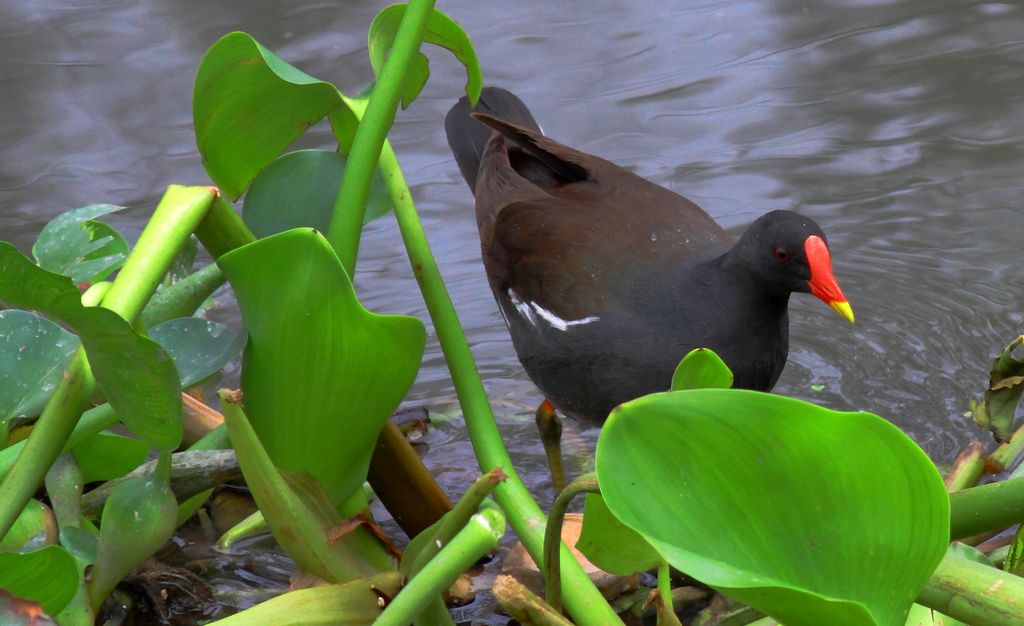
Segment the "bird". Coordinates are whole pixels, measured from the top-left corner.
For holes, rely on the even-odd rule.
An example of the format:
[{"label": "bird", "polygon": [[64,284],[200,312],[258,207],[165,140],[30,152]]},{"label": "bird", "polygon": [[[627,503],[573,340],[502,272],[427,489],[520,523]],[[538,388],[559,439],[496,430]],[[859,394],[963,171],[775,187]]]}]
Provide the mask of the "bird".
[{"label": "bird", "polygon": [[462,175],[473,194],[483,262],[489,284],[525,372],[555,408],[574,418],[603,421],[618,404],[650,393],[667,390],[678,362],[693,348],[711,348],[732,370],[736,387],[770,392],[785,366],[789,348],[788,302],[792,293],[812,293],[852,323],[854,314],[834,275],[827,237],[814,220],[789,210],[773,210],[757,218],[737,240],[694,202],[603,158],[568,147],[546,136],[523,101],[504,88],[485,87],[474,107],[463,96],[444,118],[447,140]]}]

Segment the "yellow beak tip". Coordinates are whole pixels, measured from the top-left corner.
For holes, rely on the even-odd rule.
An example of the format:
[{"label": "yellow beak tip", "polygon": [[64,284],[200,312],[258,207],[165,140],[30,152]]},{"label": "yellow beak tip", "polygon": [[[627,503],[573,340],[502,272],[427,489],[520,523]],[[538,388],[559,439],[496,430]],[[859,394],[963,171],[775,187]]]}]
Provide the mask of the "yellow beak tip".
[{"label": "yellow beak tip", "polygon": [[828,304],[833,310],[852,324],[854,323],[855,319],[852,308],[847,301],[834,301]]}]

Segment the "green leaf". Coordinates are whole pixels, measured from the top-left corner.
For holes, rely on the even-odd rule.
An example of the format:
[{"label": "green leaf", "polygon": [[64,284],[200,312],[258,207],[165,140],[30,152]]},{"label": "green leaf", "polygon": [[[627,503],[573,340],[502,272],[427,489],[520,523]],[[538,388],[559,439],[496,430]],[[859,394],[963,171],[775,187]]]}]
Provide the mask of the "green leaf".
[{"label": "green leaf", "polygon": [[1013,434],[1013,419],[1019,399],[1024,389],[1024,361],[1013,356],[1014,350],[1024,342],[1024,334],[1009,344],[996,358],[990,372],[989,386],[984,395],[984,399],[981,403],[973,405],[975,422],[983,428],[989,429],[999,442],[1008,442]]},{"label": "green leaf", "polygon": [[135,469],[145,460],[150,449],[149,445],[144,441],[106,432],[100,432],[87,439],[77,446],[72,451],[83,475],[83,483],[106,481],[121,477]]},{"label": "green leaf", "polygon": [[219,371],[241,353],[246,343],[246,336],[220,323],[200,318],[184,317],[168,321],[150,330],[150,338],[160,344],[172,358],[181,380],[181,388],[188,388],[211,376]]},{"label": "green leaf", "polygon": [[177,502],[166,479],[157,472],[128,479],[121,483],[112,491],[105,504],[102,515],[99,541],[96,558],[88,584],[93,606],[99,606],[120,580],[130,571],[161,548],[172,537],[176,524]]},{"label": "green leaf", "polygon": [[620,522],[608,509],[601,495],[592,493],[586,495],[583,516],[582,530],[576,546],[590,561],[606,572],[623,576],[645,571],[656,567],[662,558],[652,546],[638,533]]},{"label": "green leaf", "polygon": [[0,541],[0,551],[28,551],[36,549],[55,543],[57,536],[57,529],[53,514],[49,508],[41,502],[32,499],[19,515],[11,529]]},{"label": "green leaf", "polygon": [[80,293],[67,277],[49,272],[32,263],[7,242],[0,242],[0,300],[16,307],[35,310],[61,321],[78,335],[85,349],[93,374],[107,399],[127,426],[154,447],[173,449],[180,443],[182,432],[179,379],[172,360],[157,343],[135,332],[129,324],[114,312],[103,307],[82,307]]},{"label": "green leaf", "polygon": [[[336,195],[340,186],[347,157],[334,151],[316,150],[301,150],[283,155],[265,167],[253,181],[244,201],[243,217],[246,224],[258,238],[300,227],[311,227],[326,233],[329,227]],[[379,169],[375,171],[364,219],[366,223],[383,215],[392,209]]]},{"label": "green leaf", "polygon": [[250,339],[243,356],[242,381],[247,414],[274,464],[290,472],[309,472],[329,489],[335,503],[345,500],[362,487],[378,434],[414,380],[424,350],[425,328],[416,318],[377,315],[363,308],[333,250],[319,233],[310,229],[296,229],[260,240],[223,255],[219,261],[235,291]]},{"label": "green leaf", "polygon": [[362,565],[360,559],[353,557],[353,550],[358,550],[360,538],[354,533],[347,534],[337,541],[331,541],[326,533],[327,529],[340,523],[342,519],[321,485],[312,477],[305,475],[305,480],[299,475],[287,476],[275,467],[252,427],[246,415],[230,392],[221,390],[220,394],[222,411],[244,476],[264,518],[278,542],[301,569],[331,582],[345,582],[357,576]]},{"label": "green leaf", "polygon": [[33,256],[42,268],[68,276],[77,284],[84,282],[93,283],[101,281],[122,265],[129,251],[129,246],[122,236],[110,226],[94,220],[100,216],[120,210],[124,207],[106,204],[95,204],[64,212],[52,220],[42,229],[32,249]]},{"label": "green leaf", "polygon": [[785,397],[740,390],[709,389],[656,394],[624,404],[613,412],[600,434],[595,461],[602,493],[614,516],[644,536],[674,567],[791,626],[820,625],[902,624],[911,605],[945,552],[949,536],[949,503],[941,478],[926,455],[896,427],[871,413],[841,413]]},{"label": "green leaf", "polygon": [[[449,50],[465,66],[467,73],[466,92],[473,104],[478,100],[482,85],[482,73],[473,47],[464,30],[454,20],[435,8],[427,23],[423,41]],[[406,8],[406,4],[394,4],[384,9],[376,16],[369,29],[368,46],[371,62],[375,75],[379,76],[385,60],[392,46]],[[421,91],[429,75],[429,61],[422,52],[417,52],[402,85],[402,108],[406,109]]]},{"label": "green leaf", "polygon": [[968,626],[963,622],[949,617],[935,610],[918,604],[914,604],[909,612],[904,626]]},{"label": "green leaf", "polygon": [[68,552],[59,546],[48,546],[32,552],[20,553],[10,553],[0,552],[0,588],[18,597],[33,600],[41,604],[49,615],[57,615],[71,599],[77,589],[78,581],[78,574],[74,560]]},{"label": "green leaf", "polygon": [[236,32],[223,36],[205,53],[197,73],[193,97],[193,118],[198,148],[207,172],[226,195],[236,200],[256,174],[309,127],[332,112],[332,126],[350,131],[359,123],[334,85],[311,77],[280,59],[245,33]]},{"label": "green leaf", "polygon": [[704,348],[697,348],[688,353],[677,367],[672,378],[671,389],[675,391],[706,388],[731,388],[733,384],[733,373],[714,351]]},{"label": "green leaf", "polygon": [[12,418],[33,417],[39,414],[59,381],[71,356],[79,345],[78,338],[51,321],[28,312],[13,309],[0,311],[0,448],[6,441],[9,423]]},{"label": "green leaf", "polygon": [[383,610],[378,593],[390,598],[399,592],[401,581],[397,572],[387,572],[368,579],[357,580],[341,585],[325,585],[288,592],[258,604],[237,614],[218,620],[218,626],[251,626],[259,624],[294,624],[300,615],[303,624],[329,624],[337,626],[363,626],[374,623]]}]

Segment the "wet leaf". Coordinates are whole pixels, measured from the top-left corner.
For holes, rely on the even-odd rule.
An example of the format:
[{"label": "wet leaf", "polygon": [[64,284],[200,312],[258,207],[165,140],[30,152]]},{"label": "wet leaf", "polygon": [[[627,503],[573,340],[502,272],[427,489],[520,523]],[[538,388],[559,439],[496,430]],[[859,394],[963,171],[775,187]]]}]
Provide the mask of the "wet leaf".
[{"label": "wet leaf", "polygon": [[223,255],[219,261],[235,291],[250,338],[243,355],[242,382],[247,414],[273,462],[284,471],[310,473],[329,489],[334,502],[346,500],[361,488],[379,432],[415,379],[424,348],[425,328],[416,318],[373,314],[362,307],[335,253],[323,236],[310,229],[297,229],[265,238]]},{"label": "wet leaf", "polygon": [[[255,175],[309,127],[329,114],[337,135],[342,128],[346,134],[353,132],[358,120],[334,85],[311,77],[282,60],[245,33],[236,32],[223,36],[204,55],[197,72],[193,97],[193,116],[197,145],[207,172],[226,195],[233,199],[238,198]],[[351,138],[340,134],[339,139],[343,146],[350,144]]]},{"label": "wet leaf", "polygon": [[6,442],[10,420],[14,418],[38,416],[60,379],[71,356],[79,345],[78,338],[49,320],[25,311],[12,309],[0,311],[0,441]]},{"label": "wet leaf", "polygon": [[59,546],[48,546],[31,552],[20,553],[0,552],[0,588],[20,598],[32,600],[39,603],[49,615],[57,615],[71,599],[78,587],[78,574],[74,560],[68,552]]},{"label": "wet leaf", "polygon": [[98,606],[125,575],[163,546],[171,538],[176,525],[177,503],[166,479],[158,475],[159,471],[152,474],[139,476],[125,480],[112,491],[103,508],[96,559],[88,585],[93,606]]},{"label": "wet leaf", "polygon": [[146,459],[150,449],[149,445],[144,441],[106,432],[100,432],[87,439],[77,446],[72,451],[83,475],[84,483],[110,480],[121,477],[135,469]]},{"label": "wet leaf", "polygon": [[[301,150],[283,155],[265,167],[254,179],[245,199],[243,213],[244,221],[258,238],[300,227],[311,227],[323,232],[328,231],[336,197],[340,186],[346,161],[346,156],[333,151],[317,150]],[[379,169],[375,171],[364,219],[366,223],[383,215],[392,209]]]},{"label": "wet leaf", "polygon": [[1013,430],[1013,419],[1019,399],[1024,389],[1024,361],[1013,356],[1014,350],[1024,342],[1024,334],[1009,344],[995,359],[990,374],[989,385],[982,402],[972,405],[975,420],[978,425],[991,431],[997,440],[1004,443],[1010,440]]},{"label": "wet leaf", "polygon": [[123,265],[129,251],[129,246],[123,237],[109,225],[96,221],[97,217],[122,210],[123,207],[106,204],[95,204],[64,212],[52,220],[42,229],[32,249],[33,256],[41,267],[50,271],[68,276],[77,284],[84,282],[93,283],[101,281]]},{"label": "wet leaf", "polygon": [[183,317],[174,319],[159,325],[150,330],[149,336],[164,348],[173,360],[180,377],[182,388],[188,388],[212,376],[241,354],[247,338],[243,333],[231,329],[221,323],[194,317]]},{"label": "wet leaf", "polygon": [[949,536],[949,503],[940,475],[920,448],[893,425],[873,414],[836,412],[798,400],[743,390],[705,389],[651,395],[619,406],[604,425],[597,447],[596,466],[603,496],[614,516],[644,536],[677,569],[791,626],[902,624],[910,607],[945,552]]},{"label": "wet leaf", "polygon": [[19,515],[11,529],[0,541],[0,551],[18,551],[23,552],[37,549],[55,543],[57,538],[57,527],[52,511],[42,502],[32,499]]},{"label": "wet leaf", "polygon": [[179,379],[172,360],[158,344],[134,331],[128,323],[114,312],[101,307],[84,307],[81,303],[81,294],[69,278],[49,272],[32,263],[7,242],[0,242],[0,301],[16,307],[39,311],[61,321],[78,335],[84,346],[93,374],[108,400],[120,417],[131,430],[157,448],[175,448],[180,442],[182,433]]},{"label": "wet leaf", "polygon": [[639,534],[616,519],[610,511],[600,495],[591,493],[586,496],[583,515],[582,531],[576,546],[590,561],[606,572],[622,576],[645,571],[656,567],[662,559],[655,549]]},{"label": "wet leaf", "polygon": [[688,353],[678,365],[673,375],[671,389],[675,391],[690,389],[713,388],[731,388],[733,383],[733,374],[728,367],[714,351],[704,348],[697,348]]},{"label": "wet leaf", "polygon": [[[467,75],[466,92],[473,104],[479,99],[482,83],[482,73],[474,50],[469,38],[461,27],[447,15],[435,8],[429,17],[422,41],[448,49],[466,68]],[[406,4],[394,4],[384,9],[376,16],[369,29],[368,46],[371,62],[375,75],[379,76],[385,60],[393,45],[398,28],[406,9]],[[429,77],[429,61],[422,52],[417,51],[405,76],[402,88],[402,108],[406,109],[418,95]]]}]

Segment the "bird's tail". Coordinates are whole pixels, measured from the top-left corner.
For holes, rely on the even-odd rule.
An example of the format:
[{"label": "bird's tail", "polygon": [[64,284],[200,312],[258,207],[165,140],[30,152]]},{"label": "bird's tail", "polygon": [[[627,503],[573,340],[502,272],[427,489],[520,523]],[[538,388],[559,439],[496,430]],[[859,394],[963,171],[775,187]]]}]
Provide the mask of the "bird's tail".
[{"label": "bird's tail", "polygon": [[540,133],[541,129],[526,106],[517,96],[506,90],[495,87],[485,87],[476,106],[471,109],[467,97],[462,97],[452,108],[445,118],[445,128],[449,145],[454,155],[462,175],[471,189],[474,190],[482,152],[493,131],[482,123],[470,117],[470,112],[481,112]]}]

